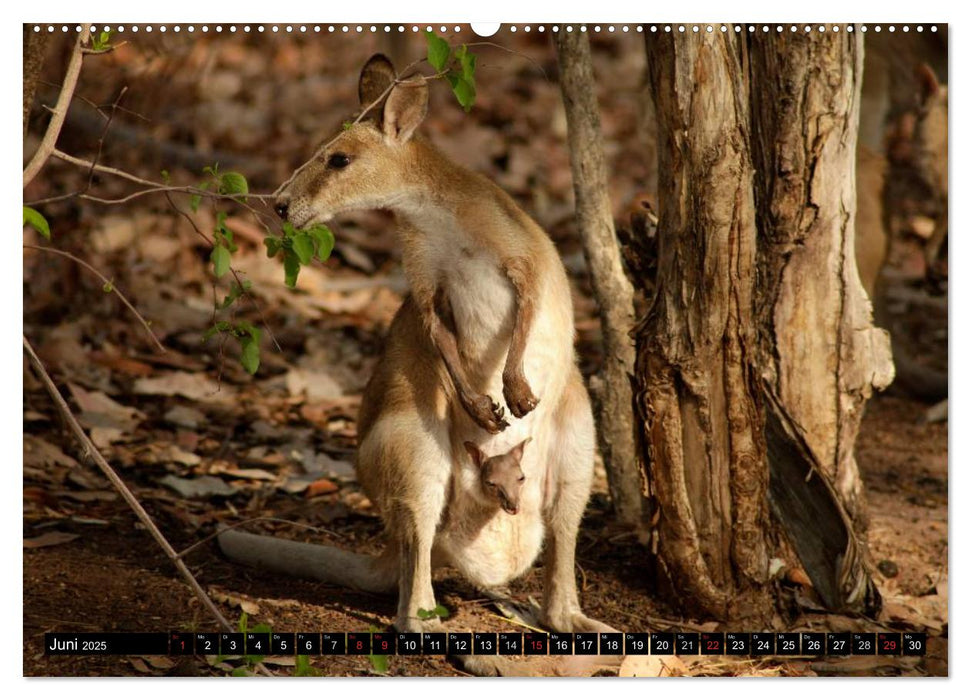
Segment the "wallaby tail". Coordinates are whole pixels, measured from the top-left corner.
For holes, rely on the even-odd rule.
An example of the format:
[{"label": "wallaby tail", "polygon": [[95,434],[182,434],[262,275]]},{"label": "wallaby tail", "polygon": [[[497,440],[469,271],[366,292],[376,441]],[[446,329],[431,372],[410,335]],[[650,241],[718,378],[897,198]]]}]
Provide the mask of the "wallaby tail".
[{"label": "wallaby tail", "polygon": [[225,529],[217,538],[221,550],[229,560],[265,570],[307,579],[314,579],[351,588],[378,593],[395,591],[397,585],[397,560],[390,548],[379,555],[366,555],[349,552],[334,547],[294,541]]}]

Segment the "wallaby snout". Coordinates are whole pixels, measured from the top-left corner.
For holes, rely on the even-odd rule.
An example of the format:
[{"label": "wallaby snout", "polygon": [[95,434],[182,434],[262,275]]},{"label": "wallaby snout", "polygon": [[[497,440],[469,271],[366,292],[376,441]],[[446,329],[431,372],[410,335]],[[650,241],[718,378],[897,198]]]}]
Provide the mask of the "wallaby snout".
[{"label": "wallaby snout", "polygon": [[356,120],[346,122],[338,133],[318,148],[311,158],[297,169],[278,191],[274,207],[279,216],[298,228],[327,221],[345,212],[363,209],[380,209],[406,205],[425,188],[420,149],[414,149],[412,137],[427,113],[428,87],[425,78],[419,75],[399,80],[388,58],[377,54],[363,68],[359,83],[361,113]]}]

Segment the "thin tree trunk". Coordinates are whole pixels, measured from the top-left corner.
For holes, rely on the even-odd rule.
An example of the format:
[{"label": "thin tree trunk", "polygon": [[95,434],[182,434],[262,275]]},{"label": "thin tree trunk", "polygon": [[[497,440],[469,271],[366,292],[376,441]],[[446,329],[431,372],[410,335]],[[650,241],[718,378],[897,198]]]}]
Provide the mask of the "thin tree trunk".
[{"label": "thin tree trunk", "polygon": [[608,476],[610,492],[618,520],[628,526],[639,521],[642,508],[642,482],[635,455],[630,378],[633,370],[634,348],[629,334],[634,324],[633,289],[624,272],[617,242],[607,184],[607,173],[588,35],[584,33],[561,31],[555,35],[560,71],[560,82],[566,111],[570,157],[576,203],[576,216],[592,281],[593,290],[599,308],[604,348],[603,389],[598,397],[600,446]]},{"label": "thin tree trunk", "polygon": [[46,31],[42,32],[34,32],[32,25],[24,24],[23,29],[23,132],[26,136],[30,112],[32,107],[37,83],[42,68],[49,35]]},{"label": "thin tree trunk", "polygon": [[648,60],[658,117],[659,178],[658,273],[652,308],[637,330],[636,404],[642,423],[649,482],[659,513],[657,532],[660,560],[687,610],[724,619],[764,617],[771,608],[768,591],[767,490],[768,482],[756,367],[757,347],[752,316],[756,247],[756,232],[749,147],[748,91],[740,63],[738,39],[732,34],[672,34],[648,40]]}]

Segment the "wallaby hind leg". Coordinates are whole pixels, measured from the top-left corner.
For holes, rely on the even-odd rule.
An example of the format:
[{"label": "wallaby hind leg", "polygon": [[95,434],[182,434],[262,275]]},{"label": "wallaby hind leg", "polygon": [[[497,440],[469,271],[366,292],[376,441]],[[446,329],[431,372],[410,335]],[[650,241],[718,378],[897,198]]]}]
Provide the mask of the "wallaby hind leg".
[{"label": "wallaby hind leg", "polygon": [[373,494],[385,519],[387,536],[393,539],[398,555],[397,574],[399,598],[395,627],[400,631],[420,631],[434,626],[421,619],[418,613],[420,609],[433,610],[436,606],[432,584],[432,553],[437,529],[444,508],[451,471],[451,448],[445,425],[424,423],[419,417],[401,413],[386,415],[375,424],[362,441],[358,457],[358,473],[367,491]]},{"label": "wallaby hind leg", "polygon": [[225,530],[218,536],[217,541],[225,556],[231,560],[258,568],[301,578],[316,579],[324,582],[376,593],[395,591],[397,583],[397,554],[394,543],[388,546],[382,554],[375,556],[348,552],[335,547],[285,540],[233,530]]},{"label": "wallaby hind leg", "polygon": [[437,619],[423,620],[419,615],[419,610],[433,610],[436,606],[432,581],[432,553],[437,525],[444,499],[444,493],[427,493],[419,504],[411,503],[398,507],[389,524],[389,531],[396,537],[399,553],[398,582],[399,596],[395,628],[400,631],[430,631],[442,627]]},{"label": "wallaby hind leg", "polygon": [[544,514],[547,531],[544,567],[544,593],[542,622],[550,628],[561,632],[612,631],[611,627],[582,614],[577,591],[575,565],[575,553],[578,529],[589,497],[593,473],[595,429],[588,395],[578,370],[573,372],[552,421],[552,433],[548,443],[548,460],[553,473]]}]

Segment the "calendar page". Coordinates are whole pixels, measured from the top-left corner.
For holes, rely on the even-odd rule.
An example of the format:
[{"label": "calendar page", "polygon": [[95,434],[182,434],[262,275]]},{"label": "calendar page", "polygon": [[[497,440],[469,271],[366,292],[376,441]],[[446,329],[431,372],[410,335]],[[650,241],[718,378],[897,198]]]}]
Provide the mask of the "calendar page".
[{"label": "calendar page", "polygon": [[29,22],[23,36],[23,514],[23,675],[34,677],[829,677],[948,677],[948,124],[948,23],[448,22]]}]

